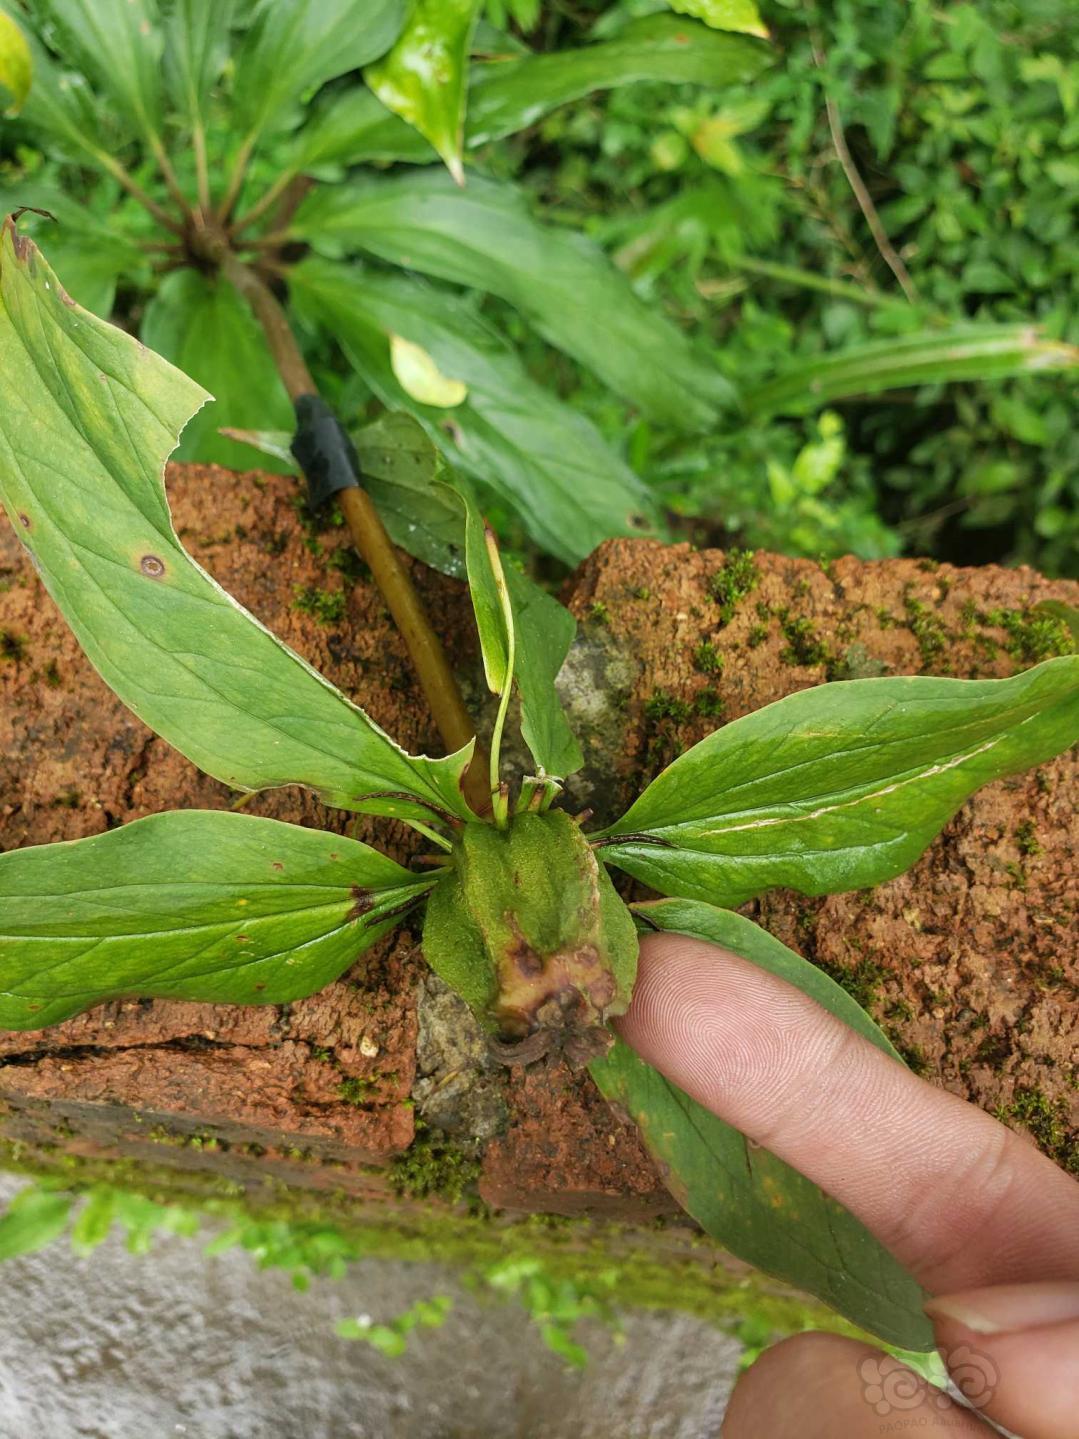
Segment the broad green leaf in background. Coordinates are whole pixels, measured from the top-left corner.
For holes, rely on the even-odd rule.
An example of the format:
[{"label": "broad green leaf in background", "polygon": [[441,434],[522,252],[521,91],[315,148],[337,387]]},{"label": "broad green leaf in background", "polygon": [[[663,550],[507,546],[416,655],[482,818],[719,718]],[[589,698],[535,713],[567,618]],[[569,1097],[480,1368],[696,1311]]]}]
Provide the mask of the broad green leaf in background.
[{"label": "broad green leaf in background", "polygon": [[531,217],[521,195],[511,187],[475,177],[463,191],[446,175],[433,170],[354,182],[313,191],[301,207],[294,226],[297,235],[325,254],[362,250],[394,264],[500,296],[521,311],[544,338],[582,362],[647,415],[683,429],[710,426],[734,392],[713,367],[697,356],[682,333],[636,296],[626,279],[597,247],[583,236],[545,226]]},{"label": "broad green leaf in background", "polygon": [[385,164],[400,161],[427,164],[435,160],[436,154],[427,140],[404,120],[388,110],[366,86],[353,86],[343,91],[328,93],[312,106],[307,123],[297,132],[283,158],[283,162],[293,173],[330,174],[339,179],[343,167],[361,163]]},{"label": "broad green leaf in background", "polygon": [[162,117],[162,35],[156,23],[156,6],[152,0],[33,0],[32,9],[40,20],[48,19],[62,35],[65,58],[77,59],[84,74],[112,100],[120,112],[139,133],[151,139],[160,136]]},{"label": "broad green leaf in background", "polygon": [[32,84],[32,60],[30,48],[22,29],[11,16],[0,11],[0,113],[12,115],[18,112],[25,102]]},{"label": "broad green leaf in background", "polygon": [[21,11],[10,4],[0,3],[0,15],[9,20],[17,18],[31,55],[33,81],[19,117],[60,141],[74,153],[88,153],[96,156],[103,153],[94,142],[98,127],[91,92],[81,77],[62,71]]},{"label": "broad green leaf in background", "polygon": [[230,812],[179,811],[151,816],[88,839],[9,851],[0,856],[0,1029],[28,1029],[54,1024],[106,999],[151,996],[236,1004],[288,1002],[323,988],[352,964],[359,953],[399,922],[403,910],[426,894],[433,881],[413,874],[362,843],[333,833]]},{"label": "broad green leaf in background", "polygon": [[297,102],[311,94],[328,80],[369,64],[387,52],[397,39],[405,20],[406,8],[402,0],[259,0],[245,41],[235,61],[234,96],[238,124],[250,135],[257,136],[272,121],[280,129]]},{"label": "broad green leaf in background", "polygon": [[[187,424],[174,458],[242,468],[250,462],[236,442],[218,433],[223,427],[282,428],[293,424],[293,410],[261,330],[245,301],[229,283],[187,267],[166,275],[146,309],[141,328],[141,340],[216,397]],[[273,461],[264,467],[279,471],[285,467]]]},{"label": "broad green leaf in background", "polygon": [[[633,21],[611,40],[561,52],[504,56],[472,66],[465,123],[465,147],[471,148],[522,130],[558,107],[599,91],[645,81],[700,84],[715,88],[750,82],[773,59],[766,48],[754,42],[711,30],[695,22],[660,13]],[[435,153],[422,136],[397,116],[391,114],[362,86],[329,98],[318,107],[298,137],[287,163],[297,171],[335,165],[400,161],[428,163]]]},{"label": "broad green leaf in background", "polygon": [[0,1261],[35,1252],[51,1244],[66,1228],[75,1197],[70,1194],[53,1193],[36,1187],[29,1187],[18,1193],[0,1217]]},{"label": "broad green leaf in background", "polygon": [[906,386],[997,379],[1035,371],[1079,368],[1079,347],[1044,337],[1030,324],[990,324],[986,323],[869,342],[800,362],[785,372],[744,394],[743,401],[750,414],[801,413],[850,396],[868,395]]},{"label": "broad green leaf in background", "polygon": [[[920,1286],[864,1226],[819,1187],[704,1108],[635,1055],[625,1044],[618,1040],[609,1055],[589,1067],[605,1098],[622,1106],[639,1127],[644,1143],[661,1167],[672,1193],[705,1230],[735,1255],[827,1302],[840,1314],[888,1342],[916,1352],[933,1348],[933,1328],[922,1310],[925,1295]],[[745,918],[704,904],[663,901],[636,907],[649,925],[721,944],[804,991],[894,1058],[892,1047],[852,999],[811,965]]]},{"label": "broad green leaf in background", "polygon": [[656,14],[633,21],[613,39],[580,48],[478,64],[474,69],[466,127],[467,145],[474,146],[517,132],[563,104],[600,91],[646,81],[699,84],[717,90],[725,86],[749,83],[773,61],[767,47],[669,15]]},{"label": "broad green leaf in background", "polygon": [[411,13],[392,50],[364,73],[364,79],[381,102],[421,133],[435,147],[457,184],[464,184],[462,156],[468,77],[468,55],[481,0],[414,0]]},{"label": "broad green leaf in background", "polygon": [[207,772],[239,789],[303,783],[341,807],[423,818],[432,806],[469,816],[459,785],[470,752],[443,760],[411,759],[379,727],[230,598],[185,552],[172,527],[162,481],[163,465],[186,421],[208,397],[199,386],[124,333],[69,302],[35,246],[6,221],[0,244],[0,500],[90,661],[138,716]]},{"label": "broad green leaf in background", "polygon": [[165,81],[173,102],[193,125],[204,121],[207,100],[228,59],[230,28],[234,12],[234,0],[173,0],[164,25],[165,45]]},{"label": "broad green leaf in background", "polygon": [[671,8],[683,14],[695,17],[717,30],[738,32],[766,38],[769,33],[753,0],[669,0]]},{"label": "broad green leaf in background", "polygon": [[601,856],[662,892],[733,907],[775,885],[814,895],[858,889],[884,882],[908,868],[962,804],[980,786],[1045,761],[1079,740],[1079,657],[1059,657],[1007,679],[974,681],[927,677],[884,678],[838,682],[797,693],[722,727],[673,762],[606,833]]},{"label": "broad green leaf in background", "polygon": [[[531,379],[513,350],[460,298],[405,276],[380,273],[310,258],[290,270],[291,303],[305,320],[330,326],[350,362],[387,408],[414,414],[454,466],[479,479],[510,501],[539,545],[572,565],[608,537],[646,533],[654,518],[650,496],[636,475],[609,449],[593,425]],[[441,372],[468,385],[468,396],[451,411],[420,405],[400,384],[391,367],[389,338],[397,334],[428,351]]]}]

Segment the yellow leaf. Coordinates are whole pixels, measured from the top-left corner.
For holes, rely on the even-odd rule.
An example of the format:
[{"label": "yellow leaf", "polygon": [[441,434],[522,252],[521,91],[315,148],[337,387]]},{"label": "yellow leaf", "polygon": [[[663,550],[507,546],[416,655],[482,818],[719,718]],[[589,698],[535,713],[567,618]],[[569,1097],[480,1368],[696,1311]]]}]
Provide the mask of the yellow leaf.
[{"label": "yellow leaf", "polygon": [[441,408],[451,408],[460,404],[468,395],[467,385],[461,381],[445,376],[439,369],[433,357],[424,348],[397,335],[390,335],[391,365],[396,378],[411,398],[421,403]]},{"label": "yellow leaf", "polygon": [[6,13],[0,10],[0,106],[5,114],[14,115],[20,110],[30,90],[32,74],[32,63],[30,50],[22,31]]}]

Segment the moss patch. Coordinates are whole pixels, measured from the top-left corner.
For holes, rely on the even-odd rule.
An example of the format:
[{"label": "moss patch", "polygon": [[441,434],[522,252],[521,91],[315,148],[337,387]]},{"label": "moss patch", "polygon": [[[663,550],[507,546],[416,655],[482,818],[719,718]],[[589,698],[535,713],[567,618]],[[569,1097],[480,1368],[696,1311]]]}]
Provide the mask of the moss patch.
[{"label": "moss patch", "polygon": [[754,559],[754,552],[732,549],[728,553],[720,570],[715,573],[708,582],[708,591],[719,607],[720,624],[727,625],[733,617],[740,601],[756,587],[760,579],[760,573]]},{"label": "moss patch", "polygon": [[1012,657],[1027,665],[1037,663],[1045,659],[1071,653],[1073,644],[1067,625],[1061,619],[1031,610],[996,609],[979,616],[983,624],[1004,630],[1007,636],[1004,647]]},{"label": "moss patch", "polygon": [[720,1249],[682,1224],[661,1222],[647,1228],[548,1216],[509,1221],[401,1201],[397,1206],[377,1205],[327,1190],[297,1190],[268,1179],[255,1193],[204,1170],[180,1171],[138,1160],[88,1159],[45,1148],[0,1140],[0,1168],[46,1179],[77,1195],[104,1184],[165,1204],[179,1204],[208,1219],[235,1223],[250,1220],[290,1226],[298,1238],[316,1238],[319,1251],[326,1249],[326,1235],[337,1236],[333,1251],[354,1258],[370,1255],[422,1262],[438,1262],[480,1272],[514,1257],[539,1257],[551,1278],[581,1285],[610,1274],[619,1306],[681,1310],[732,1330],[751,1317],[777,1336],[816,1327],[861,1337],[858,1330],[820,1304],[793,1293],[754,1271],[732,1274],[724,1269]]},{"label": "moss patch", "polygon": [[1040,1148],[1069,1173],[1079,1176],[1079,1142],[1069,1133],[1065,1106],[1063,1100],[1052,1101],[1037,1088],[1026,1086],[1018,1088],[1010,1104],[998,1106],[995,1116],[1002,1121],[1017,1123],[1027,1130],[1037,1142]]},{"label": "moss patch", "polygon": [[785,609],[779,615],[782,632],[787,642],[780,655],[781,662],[789,665],[810,666],[831,663],[832,653],[827,643],[820,638],[810,620],[805,617],[793,617]]},{"label": "moss patch", "polygon": [[416,1137],[408,1150],[393,1160],[390,1171],[391,1183],[396,1193],[418,1199],[438,1196],[450,1203],[459,1203],[468,1190],[474,1190],[481,1168],[481,1162],[477,1157],[467,1154],[442,1133],[417,1122]]},{"label": "moss patch", "polygon": [[296,589],[294,600],[294,607],[302,612],[310,615],[323,624],[330,625],[337,623],[344,619],[346,611],[346,597],[344,591],[331,591],[312,586],[307,586]]}]

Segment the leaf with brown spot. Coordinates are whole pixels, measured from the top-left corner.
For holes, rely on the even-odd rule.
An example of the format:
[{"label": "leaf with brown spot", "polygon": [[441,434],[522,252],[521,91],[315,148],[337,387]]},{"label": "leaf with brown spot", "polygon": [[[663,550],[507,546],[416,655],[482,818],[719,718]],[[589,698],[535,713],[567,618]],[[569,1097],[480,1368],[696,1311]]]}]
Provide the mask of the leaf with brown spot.
[{"label": "leaf with brown spot", "polygon": [[[632,1115],[672,1194],[709,1234],[738,1257],[826,1302],[844,1317],[892,1344],[910,1350],[930,1350],[934,1344],[932,1327],[921,1309],[925,1296],[919,1285],[859,1221],[815,1184],[711,1113],[618,1041],[607,1056],[591,1063],[590,1070],[605,1097]],[[854,1000],[826,975],[758,926],[738,914],[695,901],[663,900],[634,907],[650,926],[720,944],[796,986],[898,1061],[894,1048]]]},{"label": "leaf with brown spot", "polygon": [[[366,845],[329,833],[230,812],[189,811],[155,815],[88,839],[11,851],[0,855],[0,1028],[25,1029],[54,1024],[106,999],[150,996],[225,1003],[287,1002],[318,991],[348,968],[365,948],[395,925],[402,910],[422,898],[436,880],[414,875]],[[357,909],[356,892],[365,895],[362,913]]]},{"label": "leaf with brown spot", "polygon": [[94,668],[141,719],[212,776],[242,791],[300,783],[341,808],[406,817],[429,817],[432,809],[469,816],[459,787],[471,750],[438,761],[409,756],[365,714],[231,598],[184,550],[172,526],[162,480],[163,466],[186,423],[208,397],[199,386],[126,334],[80,308],[63,303],[55,277],[36,248],[6,221],[0,241],[0,499],[22,528],[21,537]]}]

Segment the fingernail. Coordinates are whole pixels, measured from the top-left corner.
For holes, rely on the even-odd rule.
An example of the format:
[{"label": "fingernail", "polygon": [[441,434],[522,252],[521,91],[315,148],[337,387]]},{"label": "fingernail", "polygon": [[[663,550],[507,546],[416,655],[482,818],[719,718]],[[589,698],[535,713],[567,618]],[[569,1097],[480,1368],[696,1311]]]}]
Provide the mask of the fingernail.
[{"label": "fingernail", "polygon": [[925,1311],[931,1319],[957,1322],[977,1334],[989,1335],[1027,1330],[1079,1318],[1079,1282],[1053,1281],[1026,1285],[1008,1285],[962,1291],[953,1294],[934,1297],[925,1304]]}]

